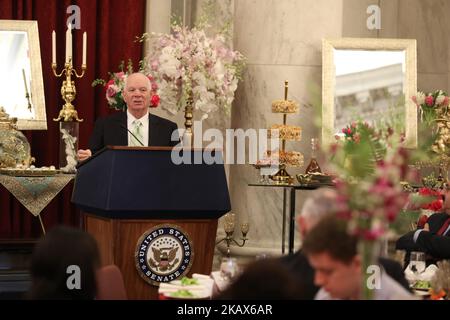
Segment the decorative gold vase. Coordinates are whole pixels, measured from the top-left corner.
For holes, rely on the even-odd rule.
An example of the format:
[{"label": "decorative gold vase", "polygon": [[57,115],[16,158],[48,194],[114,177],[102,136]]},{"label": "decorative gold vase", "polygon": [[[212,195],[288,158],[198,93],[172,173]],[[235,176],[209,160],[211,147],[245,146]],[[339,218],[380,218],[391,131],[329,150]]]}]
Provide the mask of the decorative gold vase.
[{"label": "decorative gold vase", "polygon": [[5,111],[3,107],[0,107],[0,168],[13,168],[20,166],[29,167],[32,162],[31,151],[30,145],[25,136],[16,127],[17,118],[9,118],[9,115]]}]

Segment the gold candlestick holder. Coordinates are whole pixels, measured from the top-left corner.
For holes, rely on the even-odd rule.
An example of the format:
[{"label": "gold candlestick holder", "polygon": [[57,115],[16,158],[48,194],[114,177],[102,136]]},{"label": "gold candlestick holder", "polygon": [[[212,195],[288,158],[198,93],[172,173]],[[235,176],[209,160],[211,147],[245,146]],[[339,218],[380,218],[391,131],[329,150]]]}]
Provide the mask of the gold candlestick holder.
[{"label": "gold candlestick holder", "polygon": [[72,65],[72,58],[70,57],[68,62],[66,62],[63,70],[58,74],[56,70],[57,66],[56,63],[52,63],[53,74],[58,78],[64,75],[66,76],[66,80],[63,81],[61,89],[61,94],[63,99],[65,103],[59,113],[58,118],[52,120],[57,121],[69,122],[74,121],[81,122],[84,120],[78,118],[78,114],[73,105],[72,102],[75,98],[76,94],[76,90],[75,83],[72,79],[72,74],[77,78],[82,78],[84,75],[87,68],[86,64],[82,64],[81,68],[82,70],[81,74],[78,74],[76,70]]},{"label": "gold candlestick holder", "polygon": [[187,99],[185,107],[185,130],[183,142],[183,145],[187,147],[192,147],[193,143],[193,133],[192,129],[193,123],[192,118],[193,120],[193,98],[192,93],[191,91]]},{"label": "gold candlestick holder", "polygon": [[72,59],[70,56],[67,63],[65,63],[64,68],[60,73],[56,72],[57,67],[56,63],[52,63],[53,74],[58,78],[64,75],[66,78],[63,82],[61,88],[61,94],[65,103],[59,113],[58,118],[52,120],[59,122],[60,131],[59,158],[59,167],[62,172],[67,173],[76,173],[78,143],[79,139],[79,122],[83,122],[83,119],[79,119],[78,114],[72,102],[75,98],[76,92],[75,82],[72,80],[72,76],[79,78],[83,77],[87,68],[86,64],[82,64],[80,75],[72,65]]},{"label": "gold candlestick holder", "polygon": [[227,213],[224,217],[224,228],[226,236],[217,242],[216,245],[218,245],[223,242],[225,242],[227,247],[227,257],[230,257],[230,252],[231,254],[230,248],[233,243],[239,247],[243,247],[248,239],[247,234],[249,230],[249,223],[241,223],[241,230],[242,236],[240,240],[242,242],[240,243],[233,237],[235,225],[235,214],[231,213]]}]

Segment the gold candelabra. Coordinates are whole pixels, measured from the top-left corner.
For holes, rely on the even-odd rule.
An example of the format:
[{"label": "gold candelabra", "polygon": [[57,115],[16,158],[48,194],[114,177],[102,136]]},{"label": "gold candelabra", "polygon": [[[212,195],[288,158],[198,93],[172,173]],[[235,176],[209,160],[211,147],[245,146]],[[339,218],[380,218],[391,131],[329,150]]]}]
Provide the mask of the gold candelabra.
[{"label": "gold candelabra", "polygon": [[222,242],[225,242],[227,247],[227,257],[230,257],[230,247],[233,243],[239,247],[243,247],[248,239],[247,237],[246,237],[249,230],[249,223],[241,223],[241,230],[242,236],[240,240],[243,241],[240,243],[234,239],[233,234],[234,234],[235,222],[235,214],[231,213],[232,214],[228,213],[224,216],[224,228],[226,235],[226,236],[217,242],[216,245],[218,245]]},{"label": "gold candelabra", "polygon": [[84,120],[78,118],[78,114],[72,102],[75,98],[76,94],[76,90],[75,83],[72,79],[72,75],[75,75],[76,78],[82,78],[84,75],[87,68],[86,64],[82,64],[81,68],[82,70],[80,75],[72,65],[72,57],[69,57],[68,63],[66,62],[63,70],[58,74],[56,70],[57,66],[56,63],[52,63],[52,67],[53,73],[58,78],[64,75],[66,76],[66,80],[63,81],[61,89],[61,94],[63,99],[65,103],[59,113],[58,118],[52,120],[59,121],[67,122],[74,121],[81,122]]}]

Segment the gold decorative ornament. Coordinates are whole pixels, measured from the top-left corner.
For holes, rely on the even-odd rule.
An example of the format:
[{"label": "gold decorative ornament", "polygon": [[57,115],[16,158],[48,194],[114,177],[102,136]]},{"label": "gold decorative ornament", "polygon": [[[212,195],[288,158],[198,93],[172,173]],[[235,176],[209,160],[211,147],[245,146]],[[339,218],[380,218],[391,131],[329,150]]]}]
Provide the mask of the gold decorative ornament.
[{"label": "gold decorative ornament", "polygon": [[186,130],[184,134],[184,138],[188,140],[187,141],[183,140],[183,144],[186,146],[192,146],[193,133],[192,129],[193,123],[192,118],[193,120],[193,99],[192,92],[191,90],[186,101],[185,110],[185,128]]},{"label": "gold decorative ornament", "polygon": [[34,160],[31,156],[31,150],[30,145],[23,133],[16,128],[17,118],[10,118],[8,114],[5,111],[3,107],[0,107],[0,168],[4,168],[29,167]]},{"label": "gold decorative ornament", "polygon": [[[286,140],[290,140],[299,141],[301,138],[301,128],[299,127],[286,125],[288,113],[294,113],[298,112],[298,104],[292,100],[288,100],[288,82],[286,79],[285,84],[284,100],[275,100],[272,104],[272,112],[277,113],[283,113],[283,125],[276,126],[279,131],[279,135],[282,145],[280,152],[270,152],[269,157],[278,156],[280,166],[278,172],[270,177],[274,181],[278,183],[289,184],[295,180],[286,170],[286,166],[302,166],[304,161],[303,156],[300,152],[292,151],[285,151]],[[269,130],[269,136],[274,136],[273,129]]]},{"label": "gold decorative ornament", "polygon": [[230,247],[233,243],[239,247],[243,247],[248,239],[247,234],[249,231],[249,222],[241,223],[240,227],[242,235],[241,240],[242,242],[240,243],[233,237],[235,225],[235,213],[228,213],[224,215],[224,230],[227,235],[216,243],[217,246],[222,242],[226,242],[227,249],[226,253],[227,257],[230,257],[231,253]]},{"label": "gold decorative ornament", "polygon": [[66,62],[63,70],[58,74],[56,71],[57,66],[56,63],[52,63],[52,67],[53,73],[56,77],[60,78],[63,74],[66,76],[66,80],[63,81],[61,89],[61,94],[63,99],[65,103],[59,113],[58,118],[52,120],[56,121],[60,121],[67,122],[74,121],[81,122],[84,120],[78,118],[78,114],[73,105],[72,102],[75,98],[76,94],[76,90],[75,83],[72,79],[72,75],[74,75],[78,78],[82,78],[84,75],[87,68],[86,64],[82,64],[81,68],[82,70],[81,74],[77,73],[76,69],[73,68],[72,63],[72,58],[70,57],[68,62]]}]

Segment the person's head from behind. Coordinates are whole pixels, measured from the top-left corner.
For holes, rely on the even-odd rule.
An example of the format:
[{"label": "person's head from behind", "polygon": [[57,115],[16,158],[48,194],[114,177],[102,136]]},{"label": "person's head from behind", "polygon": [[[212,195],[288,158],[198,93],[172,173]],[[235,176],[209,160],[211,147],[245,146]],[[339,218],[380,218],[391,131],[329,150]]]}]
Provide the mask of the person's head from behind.
[{"label": "person's head from behind", "polygon": [[329,293],[332,298],[345,299],[358,299],[360,293],[361,271],[361,261],[360,257],[357,253],[357,237],[349,234],[346,222],[335,217],[330,216],[321,220],[307,235],[303,243],[303,249],[311,265],[315,270],[315,276],[314,281],[316,285],[321,287]]},{"label": "person's head from behind", "polygon": [[337,205],[337,194],[335,190],[328,188],[320,188],[320,189],[313,191],[309,197],[305,201],[301,212],[298,216],[297,221],[298,229],[303,239],[309,231],[322,219],[335,213]]},{"label": "person's head from behind", "polygon": [[140,118],[146,114],[151,103],[151,83],[147,76],[142,73],[133,73],[128,75],[125,81],[125,85],[123,93],[123,97],[128,109],[131,114],[137,118]]},{"label": "person's head from behind", "polygon": [[59,226],[54,228],[39,241],[34,250],[31,263],[31,271],[32,285],[29,294],[29,299],[94,299],[96,294],[96,273],[99,267],[100,263],[99,253],[97,244],[94,238],[87,233],[81,230],[63,226]]},{"label": "person's head from behind", "polygon": [[305,299],[305,291],[302,287],[297,278],[293,278],[291,272],[286,266],[275,259],[265,259],[255,261],[247,266],[244,271],[221,295],[215,298],[230,300],[275,300],[298,299]]}]

